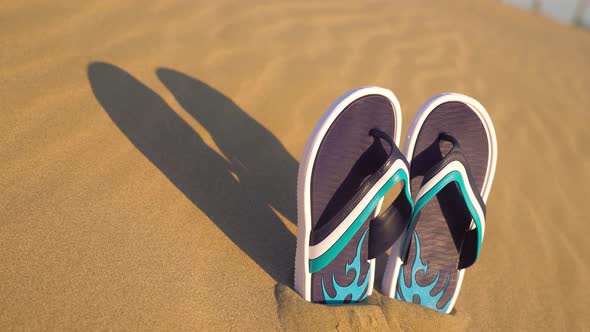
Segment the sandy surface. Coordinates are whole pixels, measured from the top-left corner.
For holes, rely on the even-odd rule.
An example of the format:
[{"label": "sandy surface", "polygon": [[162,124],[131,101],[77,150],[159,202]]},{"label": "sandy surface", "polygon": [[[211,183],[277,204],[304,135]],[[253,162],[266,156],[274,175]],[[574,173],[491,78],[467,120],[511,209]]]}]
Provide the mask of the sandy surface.
[{"label": "sandy surface", "polygon": [[[90,5],[83,1],[55,1],[43,4],[15,2],[1,4],[0,13],[0,288],[0,330],[14,328],[259,330],[294,329],[428,330],[436,327],[466,330],[485,328],[531,330],[584,329],[590,325],[589,256],[590,128],[590,34],[492,1],[384,1],[282,2],[160,1],[130,4],[109,0]],[[495,184],[489,200],[486,239],[479,262],[468,271],[454,314],[447,316],[382,297],[378,292],[363,305],[331,307],[306,303],[291,289],[296,231],[295,190],[298,159],[315,122],[334,99],[349,88],[361,85],[378,85],[393,89],[402,104],[405,131],[415,111],[429,96],[446,91],[462,92],[478,99],[486,106],[496,126],[499,143],[499,159]]]}]

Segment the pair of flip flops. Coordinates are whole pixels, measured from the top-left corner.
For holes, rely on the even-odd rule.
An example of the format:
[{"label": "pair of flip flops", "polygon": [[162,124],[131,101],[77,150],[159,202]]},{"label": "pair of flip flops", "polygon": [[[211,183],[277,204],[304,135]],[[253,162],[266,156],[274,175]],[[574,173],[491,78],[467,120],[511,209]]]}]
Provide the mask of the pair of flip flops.
[{"label": "pair of flip flops", "polygon": [[[438,95],[427,101],[417,113],[408,132],[403,153],[398,149],[401,133],[401,112],[399,103],[392,91],[376,87],[362,87],[348,92],[338,99],[320,119],[307,143],[300,164],[298,178],[298,229],[295,268],[295,288],[307,301],[332,304],[360,302],[372,293],[375,274],[375,258],[392,247],[383,277],[382,292],[387,296],[428,307],[444,313],[451,312],[460,290],[465,270],[478,259],[485,228],[485,203],[493,181],[497,156],[497,145],[494,127],[484,107],[472,98],[454,93]],[[384,195],[397,183],[401,184],[402,190],[393,203],[381,211]]]}]

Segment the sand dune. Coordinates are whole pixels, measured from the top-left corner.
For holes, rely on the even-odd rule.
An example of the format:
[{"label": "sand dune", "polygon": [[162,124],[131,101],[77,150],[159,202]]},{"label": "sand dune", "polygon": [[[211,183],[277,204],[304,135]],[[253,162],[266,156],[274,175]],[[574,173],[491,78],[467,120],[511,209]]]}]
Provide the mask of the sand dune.
[{"label": "sand dune", "polygon": [[[3,118],[0,124],[0,329],[79,329],[318,330],[414,330],[449,329],[580,330],[588,327],[590,246],[586,239],[590,172],[590,34],[492,1],[323,1],[181,2],[164,1],[125,3],[110,0],[94,3],[59,1],[50,4],[14,2],[3,4],[0,36],[0,96]],[[376,292],[364,305],[332,307],[306,303],[291,289],[296,231],[295,188],[298,159],[315,122],[334,99],[349,88],[361,85],[377,85],[392,89],[401,101],[405,128],[420,105],[433,94],[452,90],[473,96],[485,105],[495,123],[499,142],[497,178],[488,203],[488,225],[481,260],[468,271],[454,314],[447,316],[388,299]]]}]

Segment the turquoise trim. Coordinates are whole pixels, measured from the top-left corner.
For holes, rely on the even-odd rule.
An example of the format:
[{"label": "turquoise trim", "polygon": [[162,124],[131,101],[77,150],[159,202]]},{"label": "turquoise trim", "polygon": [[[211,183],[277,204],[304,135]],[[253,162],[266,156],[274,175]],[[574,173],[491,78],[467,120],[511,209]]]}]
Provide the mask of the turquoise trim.
[{"label": "turquoise trim", "polygon": [[[412,225],[416,222],[415,218],[420,210],[436,195],[447,185],[452,182],[455,182],[459,185],[461,193],[466,204],[475,223],[476,227],[478,241],[477,245],[475,262],[479,257],[482,240],[482,223],[476,210],[467,193],[467,189],[463,180],[463,176],[459,171],[453,170],[446,175],[432,188],[416,202],[412,217],[408,229],[412,229]],[[406,248],[406,242],[409,234],[406,234],[402,248]]]},{"label": "turquoise trim", "polygon": [[310,273],[314,273],[320,271],[333,261],[335,257],[339,254],[350,241],[356,233],[361,227],[375,208],[379,202],[391,188],[394,185],[402,179],[404,182],[404,190],[409,202],[413,206],[409,189],[408,173],[403,169],[399,169],[381,188],[341,237],[322,255],[314,259],[309,259],[309,267]]}]

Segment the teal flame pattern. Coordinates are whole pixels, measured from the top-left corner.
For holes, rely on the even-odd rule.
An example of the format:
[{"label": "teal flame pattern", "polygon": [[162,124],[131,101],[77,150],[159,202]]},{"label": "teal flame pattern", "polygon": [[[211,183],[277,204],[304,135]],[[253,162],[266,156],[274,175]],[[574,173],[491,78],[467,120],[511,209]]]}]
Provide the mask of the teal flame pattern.
[{"label": "teal flame pattern", "polygon": [[321,282],[323,295],[326,303],[331,304],[343,304],[345,300],[348,296],[351,296],[351,302],[358,302],[363,300],[368,296],[366,291],[368,284],[370,272],[370,267],[361,285],[358,284],[359,282],[361,271],[361,253],[363,242],[368,232],[368,228],[362,236],[357,247],[356,254],[352,264],[346,264],[345,271],[347,277],[351,269],[355,271],[355,279],[347,286],[340,286],[336,281],[334,274],[332,274],[332,284],[337,294],[333,297],[329,295],[325,288],[323,275]]},{"label": "teal flame pattern", "polygon": [[410,286],[406,285],[403,266],[400,271],[398,281],[398,289],[396,292],[396,299],[403,300],[407,302],[413,302],[413,297],[416,296],[419,298],[419,304],[441,312],[446,312],[450,304],[450,298],[442,308],[438,308],[437,304],[444,294],[448,286],[450,279],[450,273],[447,277],[443,287],[436,295],[431,295],[432,290],[434,289],[440,278],[440,271],[436,276],[434,280],[429,284],[421,287],[417,282],[416,279],[417,272],[422,270],[425,276],[428,271],[428,263],[424,264],[421,257],[421,252],[420,241],[417,233],[414,231],[414,237],[416,248],[416,253],[411,271]]}]

